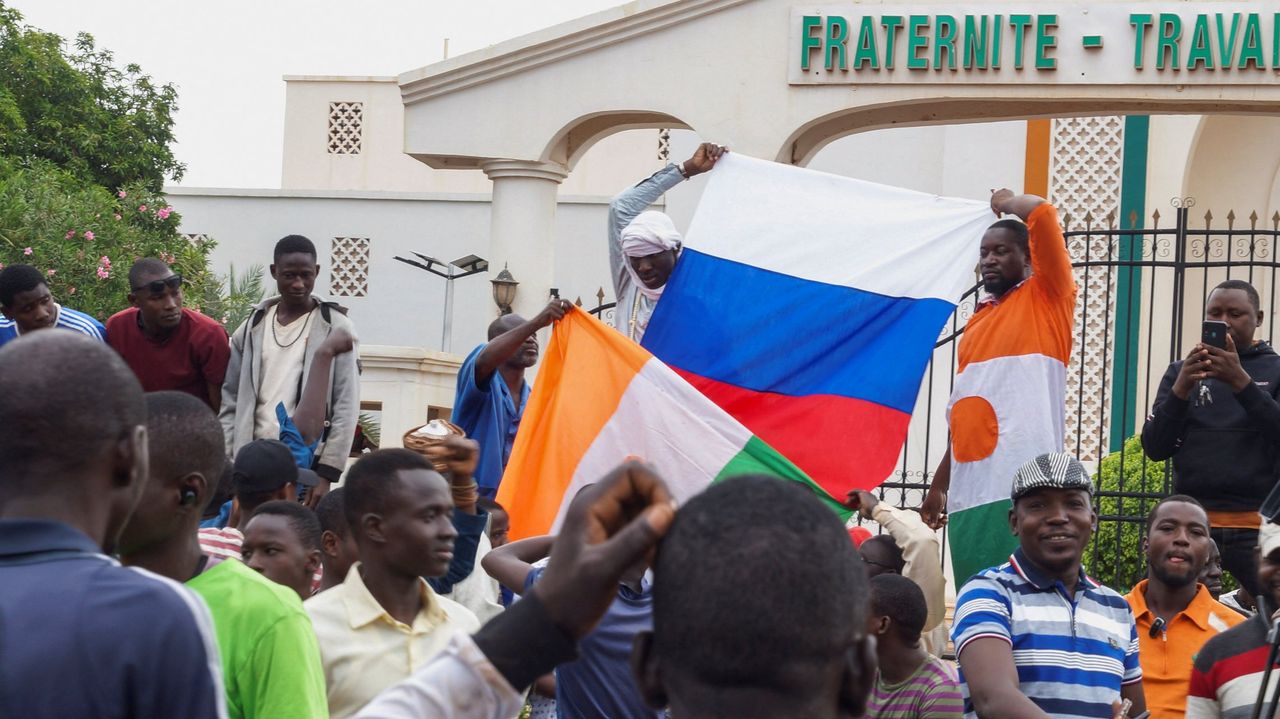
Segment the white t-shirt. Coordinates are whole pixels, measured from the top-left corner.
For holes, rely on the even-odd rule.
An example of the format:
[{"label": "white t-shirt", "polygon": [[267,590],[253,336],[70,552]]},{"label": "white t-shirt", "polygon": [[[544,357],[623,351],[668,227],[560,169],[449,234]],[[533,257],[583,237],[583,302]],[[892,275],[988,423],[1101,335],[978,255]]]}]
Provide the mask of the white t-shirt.
[{"label": "white t-shirt", "polygon": [[278,304],[268,309],[265,319],[267,326],[263,336],[261,359],[261,370],[255,412],[254,439],[280,439],[280,426],[276,413],[276,405],[283,401],[287,413],[292,416],[299,393],[299,387],[305,361],[307,340],[316,313],[316,309],[286,325],[279,324],[277,317]]}]

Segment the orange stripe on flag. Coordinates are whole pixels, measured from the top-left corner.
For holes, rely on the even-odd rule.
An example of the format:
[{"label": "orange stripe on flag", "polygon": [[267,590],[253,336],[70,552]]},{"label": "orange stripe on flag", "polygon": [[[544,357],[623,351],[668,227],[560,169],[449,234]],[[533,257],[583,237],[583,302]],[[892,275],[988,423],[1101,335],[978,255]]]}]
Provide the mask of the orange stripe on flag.
[{"label": "orange stripe on flag", "polygon": [[522,419],[496,500],[508,511],[510,519],[509,538],[515,540],[549,533],[578,465],[598,434],[613,415],[629,384],[651,356],[647,351],[579,308],[573,308],[555,327]]}]

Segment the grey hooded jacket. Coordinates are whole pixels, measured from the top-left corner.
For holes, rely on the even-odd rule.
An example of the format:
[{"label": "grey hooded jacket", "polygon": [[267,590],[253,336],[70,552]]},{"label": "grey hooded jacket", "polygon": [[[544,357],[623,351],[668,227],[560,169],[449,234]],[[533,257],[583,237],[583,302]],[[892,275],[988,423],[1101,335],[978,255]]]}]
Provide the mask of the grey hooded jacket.
[{"label": "grey hooded jacket", "polygon": [[[280,297],[271,297],[257,305],[251,315],[231,336],[231,354],[223,386],[220,418],[228,452],[233,456],[238,449],[253,439],[258,394],[261,378],[261,352],[264,330],[263,320],[269,308],[280,301]],[[332,366],[329,396],[326,409],[327,425],[326,432],[316,456],[315,471],[324,479],[337,483],[344,471],[354,438],[359,409],[359,374],[357,366],[357,350],[336,356]],[[306,384],[316,350],[334,328],[343,328],[355,335],[354,326],[335,303],[313,294],[319,305],[319,314],[308,333],[302,378],[299,389]]]}]

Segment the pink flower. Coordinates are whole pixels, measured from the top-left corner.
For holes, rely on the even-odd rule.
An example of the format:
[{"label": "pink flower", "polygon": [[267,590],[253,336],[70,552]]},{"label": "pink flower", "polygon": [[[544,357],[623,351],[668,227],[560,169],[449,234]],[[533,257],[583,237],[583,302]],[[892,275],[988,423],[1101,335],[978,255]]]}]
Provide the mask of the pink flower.
[{"label": "pink flower", "polygon": [[116,221],[120,221],[122,218],[122,216],[121,215],[117,213],[118,214],[114,214],[114,218]]},{"label": "pink flower", "polygon": [[159,219],[164,220],[168,219],[171,213],[171,209],[166,207],[167,208],[161,208],[156,210],[155,214]]},{"label": "pink flower", "polygon": [[76,287],[70,287],[69,289],[69,293],[70,295],[74,295],[76,291]]},{"label": "pink flower", "polygon": [[72,239],[75,235],[76,233],[74,229],[68,231],[65,236],[65,239]]},{"label": "pink flower", "polygon": [[110,275],[109,271],[100,266],[96,271],[97,276],[101,279],[108,279]]},{"label": "pink flower", "polygon": [[93,241],[96,235],[91,231],[85,231],[83,234],[84,239],[87,241]]},{"label": "pink flower", "polygon": [[102,256],[99,261],[101,265],[107,268],[111,268],[111,262],[108,256]]},{"label": "pink flower", "polygon": [[5,266],[4,263],[0,263],[0,270],[3,270]]},{"label": "pink flower", "polygon": [[170,264],[174,263],[176,258],[172,253],[165,252],[160,254],[160,259],[166,263]]},{"label": "pink flower", "polygon": [[24,248],[23,253],[24,255],[29,256],[33,254],[33,250],[32,247],[27,246],[29,247]]},{"label": "pink flower", "polygon": [[118,198],[123,198],[127,197],[127,192],[123,190],[119,190],[117,194]]},{"label": "pink flower", "polygon": [[141,212],[145,212],[147,210],[147,206],[144,204],[145,205],[140,205],[138,209],[140,213]]},{"label": "pink flower", "polygon": [[56,274],[56,270],[54,269],[50,269],[46,271],[47,276],[51,277],[55,275]]}]

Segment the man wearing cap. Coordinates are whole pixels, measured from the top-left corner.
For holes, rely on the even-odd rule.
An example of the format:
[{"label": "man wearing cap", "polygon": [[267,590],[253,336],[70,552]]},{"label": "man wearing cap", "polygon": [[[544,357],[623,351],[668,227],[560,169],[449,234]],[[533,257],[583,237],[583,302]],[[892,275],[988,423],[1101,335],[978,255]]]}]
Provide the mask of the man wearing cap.
[{"label": "man wearing cap", "polygon": [[232,526],[221,529],[209,528],[199,529],[199,538],[205,553],[215,557],[240,559],[244,527],[258,506],[274,500],[296,500],[295,483],[310,487],[317,485],[319,477],[311,470],[298,467],[289,448],[279,440],[259,439],[246,444],[236,455],[233,467],[233,486],[235,501]]},{"label": "man wearing cap", "polygon": [[1207,640],[1244,621],[1244,617],[1213,599],[1208,588],[1197,581],[1209,558],[1211,544],[1209,518],[1203,506],[1188,495],[1171,495],[1158,502],[1148,516],[1143,548],[1147,559],[1148,577],[1137,584],[1125,598],[1133,610],[1140,643],[1140,653],[1144,686],[1152,719],[1181,719],[1184,715],[1193,659]]},{"label": "man wearing cap", "polygon": [[642,338],[652,313],[679,258],[683,238],[665,213],[645,210],[664,193],[684,180],[711,170],[727,148],[711,143],[701,143],[691,158],[680,165],[671,164],[634,186],[614,197],[610,204],[608,246],[616,300],[614,323],[616,328],[638,343]]},{"label": "man wearing cap", "polygon": [[[1187,699],[1186,712],[1187,719],[1212,719],[1249,716],[1257,700],[1270,649],[1268,634],[1273,620],[1260,610],[1252,617],[1207,641],[1194,659]],[[1273,612],[1280,603],[1280,526],[1263,519],[1259,531],[1257,583],[1263,593],[1256,597],[1260,607],[1266,602],[1266,612]],[[1266,699],[1268,703],[1275,688],[1277,670],[1273,670]],[[1274,716],[1274,706],[1264,706],[1261,716]]]},{"label": "man wearing cap", "polygon": [[1132,701],[1131,716],[1145,710],[1137,635],[1132,612],[1122,596],[1084,575],[1082,558],[1098,520],[1091,503],[1092,483],[1081,462],[1063,452],[1040,455],[1020,467],[1013,481],[1009,526],[1019,543],[1008,563],[981,571],[963,586],[957,599],[952,637],[960,666],[966,717],[1000,718],[1103,717],[1121,716],[1121,699]]}]

